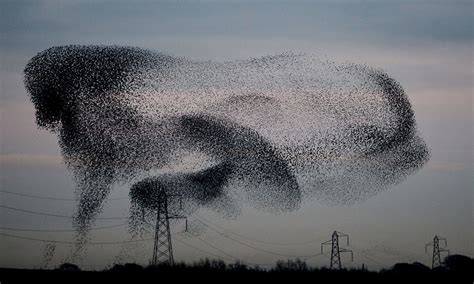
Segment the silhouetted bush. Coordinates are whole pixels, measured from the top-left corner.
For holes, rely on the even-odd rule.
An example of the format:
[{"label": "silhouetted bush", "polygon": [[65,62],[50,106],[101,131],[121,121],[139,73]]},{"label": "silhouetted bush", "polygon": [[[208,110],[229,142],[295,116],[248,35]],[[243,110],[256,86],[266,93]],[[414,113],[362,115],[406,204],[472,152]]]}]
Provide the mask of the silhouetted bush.
[{"label": "silhouetted bush", "polygon": [[415,262],[411,264],[407,263],[398,263],[393,266],[391,270],[391,272],[398,273],[426,273],[430,272],[430,268],[425,265],[418,262]]},{"label": "silhouetted bush", "polygon": [[471,258],[463,255],[451,255],[446,257],[445,256],[443,264],[446,268],[453,271],[463,273],[469,273],[474,274],[474,259]]},{"label": "silhouetted bush", "polygon": [[81,271],[81,270],[77,265],[70,263],[62,263],[57,269],[57,270],[66,271]]}]

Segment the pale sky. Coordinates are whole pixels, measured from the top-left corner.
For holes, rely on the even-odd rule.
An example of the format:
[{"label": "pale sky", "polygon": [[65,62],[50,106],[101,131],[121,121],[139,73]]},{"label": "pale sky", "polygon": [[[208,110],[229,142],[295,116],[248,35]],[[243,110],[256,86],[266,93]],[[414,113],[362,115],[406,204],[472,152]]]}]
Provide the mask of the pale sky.
[{"label": "pale sky", "polygon": [[[142,47],[196,59],[226,60],[261,56],[288,51],[313,53],[337,62],[354,62],[383,69],[403,86],[412,104],[420,132],[431,150],[431,159],[423,169],[400,184],[364,202],[348,206],[330,206],[315,200],[307,201],[298,211],[282,215],[273,215],[245,208],[240,216],[231,220],[207,211],[200,211],[197,215],[217,225],[217,229],[246,244],[261,249],[256,250],[224,237],[213,230],[207,229],[198,239],[176,235],[173,242],[176,260],[190,261],[209,256],[202,251],[229,258],[234,257],[250,263],[272,263],[284,257],[278,254],[302,256],[319,253],[321,241],[329,240],[333,230],[350,234],[355,263],[343,257],[347,266],[365,265],[375,269],[401,262],[419,261],[430,264],[430,254],[425,254],[424,245],[437,234],[447,238],[450,252],[474,256],[473,207],[473,115],[472,111],[473,71],[473,1],[283,1],[98,1],[0,1],[0,131],[1,190],[57,198],[74,198],[74,184],[71,173],[64,167],[56,137],[52,133],[36,128],[33,106],[24,89],[22,71],[29,59],[41,51],[55,45],[76,44],[112,44]],[[139,244],[139,248],[116,244],[91,246],[83,260],[77,263],[82,267],[100,269],[117,261],[148,263],[153,245],[150,241]],[[40,267],[44,262],[45,243],[0,236],[0,267]],[[37,215],[0,208],[0,228],[71,230],[71,219]],[[0,205],[58,215],[72,215],[75,209],[75,201],[47,200],[20,196],[0,192]],[[32,232],[0,229],[0,233],[36,239],[74,241],[74,232]],[[123,226],[94,231],[92,242],[113,242],[128,240],[127,228]],[[109,200],[101,216],[127,216],[130,203],[126,200]],[[55,266],[67,259],[70,249],[68,244],[58,244],[49,267]],[[310,265],[328,265],[328,258],[321,256],[308,259]],[[97,226],[104,227],[122,223],[126,220],[97,220]],[[111,193],[111,198],[128,196],[127,188]],[[172,231],[180,231],[183,224],[177,224]],[[190,223],[196,217],[189,216]],[[197,250],[181,242],[201,249]]]}]

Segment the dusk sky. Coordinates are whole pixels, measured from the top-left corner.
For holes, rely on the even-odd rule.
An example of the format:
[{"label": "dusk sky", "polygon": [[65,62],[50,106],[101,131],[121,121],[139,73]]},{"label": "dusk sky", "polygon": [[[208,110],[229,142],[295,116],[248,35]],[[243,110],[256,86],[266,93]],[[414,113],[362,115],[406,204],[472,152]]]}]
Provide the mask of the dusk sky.
[{"label": "dusk sky", "polygon": [[[419,261],[429,265],[431,253],[425,254],[424,246],[437,234],[446,238],[452,254],[474,256],[473,205],[473,114],[472,110],[473,76],[473,23],[474,5],[471,1],[207,1],[12,1],[0,1],[0,206],[0,267],[39,267],[44,264],[45,244],[31,239],[74,242],[74,232],[45,232],[20,230],[72,230],[71,219],[10,210],[6,207],[70,216],[77,210],[75,201],[36,198],[11,194],[16,193],[61,199],[73,199],[75,186],[72,175],[64,165],[56,135],[38,128],[35,122],[35,111],[23,84],[23,70],[28,61],[38,53],[53,46],[73,44],[90,44],[135,46],[193,59],[222,61],[272,55],[290,51],[310,53],[339,63],[352,62],[382,69],[402,85],[412,105],[420,133],[431,151],[431,158],[424,167],[401,183],[388,189],[365,201],[343,206],[326,204],[316,199],[305,201],[300,209],[291,213],[275,215],[244,207],[241,215],[229,219],[210,211],[200,210],[195,214],[214,225],[217,230],[207,229],[197,238],[177,233],[172,241],[177,261],[190,261],[217,255],[230,262],[236,258],[248,263],[271,264],[287,255],[304,256],[320,253],[320,242],[329,240],[334,229],[349,234],[355,262],[344,256],[343,263],[347,266],[366,266],[377,269],[399,262]],[[149,263],[153,245],[152,241],[135,243],[91,245],[78,265],[85,268],[100,269],[117,262]],[[129,213],[128,188],[124,187],[112,192],[101,217],[127,217]],[[120,242],[130,239],[126,225],[92,231],[91,242]],[[58,243],[50,267],[54,267],[68,259],[72,245]],[[310,265],[328,265],[329,260],[325,255],[306,259]],[[97,220],[97,228],[122,224],[127,220]],[[183,223],[175,223],[171,231],[183,231]],[[219,230],[239,241],[223,237]],[[195,216],[188,216],[190,223],[197,222]],[[14,238],[10,235],[23,237],[31,240]]]}]

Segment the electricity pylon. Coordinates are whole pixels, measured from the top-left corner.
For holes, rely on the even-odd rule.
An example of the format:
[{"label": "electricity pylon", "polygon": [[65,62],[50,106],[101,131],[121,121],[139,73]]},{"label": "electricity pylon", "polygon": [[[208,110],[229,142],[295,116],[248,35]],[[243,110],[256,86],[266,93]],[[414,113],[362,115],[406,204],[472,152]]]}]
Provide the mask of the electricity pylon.
[{"label": "electricity pylon", "polygon": [[[160,264],[166,264],[173,265],[174,263],[171,234],[169,220],[172,219],[186,219],[186,231],[187,229],[187,217],[180,215],[170,215],[168,211],[168,199],[174,197],[182,198],[182,195],[170,194],[166,194],[162,189],[156,199],[157,218],[155,230],[154,246],[153,255],[151,263],[152,266],[156,266]],[[182,201],[180,198],[180,209],[182,209]]]},{"label": "electricity pylon", "polygon": [[321,254],[323,254],[323,246],[331,244],[331,251],[330,268],[333,269],[341,269],[341,264],[340,253],[344,253],[348,252],[351,253],[351,261],[353,261],[353,252],[350,250],[344,248],[340,248],[339,243],[339,238],[346,238],[347,242],[347,246],[349,246],[349,236],[346,234],[340,232],[334,231],[331,240],[321,243]]},{"label": "electricity pylon", "polygon": [[[432,269],[439,267],[442,265],[441,254],[441,252],[447,252],[449,256],[450,252],[447,248],[446,250],[447,245],[447,241],[446,238],[441,237],[437,235],[435,235],[433,241],[434,242],[427,243],[425,246],[425,252],[426,254],[428,246],[433,246],[432,263]],[[444,241],[444,246],[440,248],[439,240]]]},{"label": "electricity pylon", "polygon": [[326,245],[331,245],[331,259],[330,266],[328,266],[332,269],[341,269],[341,253],[343,253],[347,252],[351,253],[351,259],[353,262],[354,258],[354,253],[350,250],[344,248],[340,248],[339,245],[339,238],[346,238],[347,242],[347,245],[349,245],[349,235],[339,232],[335,231],[332,234],[331,240],[321,243],[321,253],[323,253],[323,246]]}]

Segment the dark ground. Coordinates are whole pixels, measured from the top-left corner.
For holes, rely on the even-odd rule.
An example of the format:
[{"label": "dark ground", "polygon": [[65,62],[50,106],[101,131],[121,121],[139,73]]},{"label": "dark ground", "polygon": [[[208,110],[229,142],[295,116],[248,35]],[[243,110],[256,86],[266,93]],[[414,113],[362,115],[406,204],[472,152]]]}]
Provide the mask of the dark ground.
[{"label": "dark ground", "polygon": [[277,280],[288,281],[295,283],[309,279],[314,283],[329,283],[333,282],[342,283],[469,283],[473,283],[472,277],[470,278],[466,275],[462,275],[454,273],[415,273],[411,272],[403,273],[381,273],[354,271],[336,272],[323,271],[317,272],[250,272],[246,271],[238,272],[234,271],[230,272],[226,271],[198,271],[188,270],[125,272],[95,271],[69,271],[45,270],[8,269],[0,269],[0,278],[1,283],[75,283],[100,282],[105,283],[115,282],[142,283],[160,282],[170,278],[174,281],[179,280],[189,280],[203,282],[211,282],[215,281],[223,282],[249,280],[255,281],[268,280],[273,281]]}]

